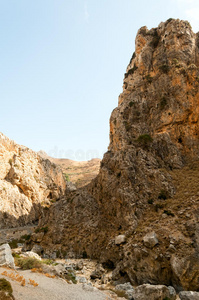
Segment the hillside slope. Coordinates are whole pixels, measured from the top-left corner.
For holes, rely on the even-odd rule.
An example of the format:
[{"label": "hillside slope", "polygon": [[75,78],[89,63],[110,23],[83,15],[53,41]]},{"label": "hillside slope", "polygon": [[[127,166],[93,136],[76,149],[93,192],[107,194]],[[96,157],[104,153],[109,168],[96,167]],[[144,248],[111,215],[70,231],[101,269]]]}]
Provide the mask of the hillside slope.
[{"label": "hillside slope", "polygon": [[97,158],[92,159],[88,161],[76,161],[68,159],[62,158],[56,158],[48,156],[44,151],[38,151],[39,155],[50,160],[52,162],[60,166],[67,180],[73,183],[77,187],[82,187],[86,185],[92,181],[98,174],[99,172],[100,164],[101,160]]}]

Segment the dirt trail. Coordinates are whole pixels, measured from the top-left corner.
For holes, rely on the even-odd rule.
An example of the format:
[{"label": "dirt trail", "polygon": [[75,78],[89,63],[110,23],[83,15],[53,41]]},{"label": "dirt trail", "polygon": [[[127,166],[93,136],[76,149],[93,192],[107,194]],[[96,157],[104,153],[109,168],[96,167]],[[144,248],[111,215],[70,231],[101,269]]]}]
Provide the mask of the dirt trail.
[{"label": "dirt trail", "polygon": [[[26,282],[26,286],[21,286],[19,282],[14,281],[6,276],[1,275],[5,270],[9,273],[11,273],[14,271],[0,267],[0,274],[0,278],[5,278],[10,281],[13,289],[13,294],[16,300],[106,300],[111,299],[97,289],[92,291],[85,290],[81,284],[70,284],[66,283],[63,279],[57,278],[49,278],[42,274],[34,273],[29,270],[24,271],[20,270],[16,271],[25,278]],[[28,285],[29,279],[33,280],[39,284],[36,288],[33,286],[29,284]]]}]

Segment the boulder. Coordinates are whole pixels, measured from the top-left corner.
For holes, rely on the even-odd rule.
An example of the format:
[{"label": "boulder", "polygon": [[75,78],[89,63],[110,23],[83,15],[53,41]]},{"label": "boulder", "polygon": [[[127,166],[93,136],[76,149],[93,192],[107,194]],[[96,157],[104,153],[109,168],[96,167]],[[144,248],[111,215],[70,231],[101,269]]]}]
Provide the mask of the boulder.
[{"label": "boulder", "polygon": [[167,287],[163,285],[157,285],[143,284],[143,285],[136,287],[132,295],[132,298],[135,300],[161,300],[166,299],[175,300],[176,298],[176,293],[174,288],[172,287]]},{"label": "boulder", "polygon": [[34,244],[33,249],[32,247],[31,251],[38,254],[39,255],[41,255],[43,251],[43,249],[40,245]]},{"label": "boulder", "polygon": [[24,256],[34,258],[41,261],[41,257],[36,253],[31,251],[26,251],[28,252],[23,253]]},{"label": "boulder", "polygon": [[122,244],[126,242],[126,236],[124,235],[119,235],[117,236],[116,236],[115,240],[115,244],[118,245]]},{"label": "boulder", "polygon": [[187,291],[183,291],[179,293],[179,296],[181,300],[199,300],[199,292]]},{"label": "boulder", "polygon": [[4,245],[0,246],[0,266],[7,266],[11,268],[15,269],[15,265],[13,255],[12,257],[12,252],[10,247],[9,244],[2,244]]},{"label": "boulder", "polygon": [[100,265],[97,265],[96,269],[91,273],[90,278],[93,279],[101,279],[102,275],[105,271],[103,267],[99,264]]},{"label": "boulder", "polygon": [[77,276],[76,279],[79,283],[87,283],[87,279],[85,277]]},{"label": "boulder", "polygon": [[155,232],[151,232],[151,233],[146,234],[143,239],[144,244],[147,248],[151,248],[151,249],[156,245],[158,244],[158,240],[157,236]]},{"label": "boulder", "polygon": [[130,282],[127,283],[121,284],[120,284],[115,287],[115,290],[118,291],[123,291],[125,292],[125,296],[129,299],[132,299],[133,295],[134,289]]}]

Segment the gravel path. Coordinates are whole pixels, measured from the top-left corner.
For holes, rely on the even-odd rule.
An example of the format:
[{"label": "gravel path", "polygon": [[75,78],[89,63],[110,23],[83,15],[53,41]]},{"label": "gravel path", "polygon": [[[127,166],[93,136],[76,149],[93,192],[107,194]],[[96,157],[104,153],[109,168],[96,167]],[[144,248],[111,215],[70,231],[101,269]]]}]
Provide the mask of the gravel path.
[{"label": "gravel path", "polygon": [[[5,278],[10,281],[13,289],[13,294],[16,300],[105,300],[109,300],[107,296],[98,290],[88,291],[90,290],[85,290],[81,284],[69,284],[65,281],[59,278],[49,278],[44,275],[38,273],[34,273],[29,270],[24,271],[20,270],[17,270],[20,276],[22,275],[26,280],[26,285],[23,287],[17,282],[11,279],[6,276],[1,275],[2,272],[6,271],[11,274],[12,270],[8,270],[4,268],[0,267],[0,274],[0,278]],[[29,279],[33,280],[39,284],[37,287],[35,287],[27,283]]]}]

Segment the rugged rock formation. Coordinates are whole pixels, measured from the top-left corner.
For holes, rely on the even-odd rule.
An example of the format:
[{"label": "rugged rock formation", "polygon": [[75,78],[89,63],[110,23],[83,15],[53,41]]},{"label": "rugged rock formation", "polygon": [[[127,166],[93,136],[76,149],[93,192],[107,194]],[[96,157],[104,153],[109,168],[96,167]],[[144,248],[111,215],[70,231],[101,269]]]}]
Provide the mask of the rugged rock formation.
[{"label": "rugged rock formation", "polygon": [[56,165],[52,163],[48,160],[41,157],[36,153],[26,147],[18,145],[0,132],[0,214],[0,228],[5,228],[21,226],[37,221],[42,214],[42,207],[48,205],[52,202],[59,199],[64,195],[66,184],[61,169]]},{"label": "rugged rock formation", "polygon": [[[119,98],[119,105],[113,112],[110,119],[110,140],[109,151],[104,155],[99,174],[88,187],[70,193],[65,200],[60,201],[53,206],[48,216],[42,222],[40,226],[48,225],[50,230],[43,236],[41,244],[47,253],[57,252],[63,256],[67,255],[86,256],[98,258],[104,266],[114,269],[113,277],[116,281],[122,276],[127,278],[134,284],[145,284],[143,283],[174,285],[178,290],[182,289],[195,290],[199,289],[199,191],[198,183],[199,177],[198,167],[199,143],[199,34],[194,34],[189,23],[184,21],[170,19],[156,27],[150,30],[143,26],[138,32],[135,44],[135,51],[127,68],[124,80],[123,92]],[[149,248],[143,238],[152,234],[155,238],[155,243]],[[115,238],[120,235],[125,236],[123,243],[115,243]]]}]

